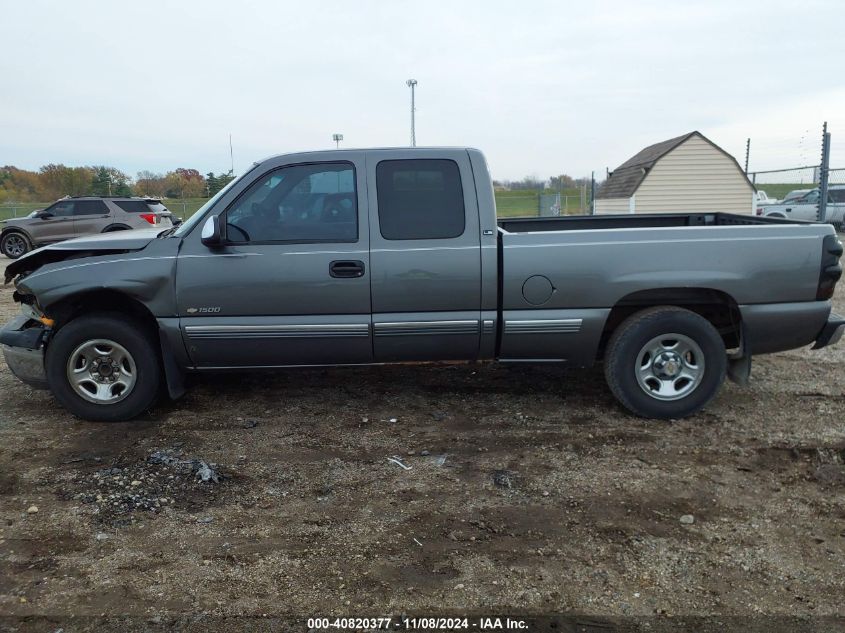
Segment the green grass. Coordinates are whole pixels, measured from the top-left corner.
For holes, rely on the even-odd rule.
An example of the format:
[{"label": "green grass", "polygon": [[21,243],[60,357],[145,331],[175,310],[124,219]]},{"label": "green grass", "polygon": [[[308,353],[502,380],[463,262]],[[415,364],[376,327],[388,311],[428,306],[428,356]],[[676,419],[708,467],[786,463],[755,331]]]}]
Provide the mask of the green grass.
[{"label": "green grass", "polygon": [[41,203],[34,202],[30,203],[5,203],[0,206],[0,220],[10,219],[16,217],[23,217],[35,210],[43,208],[49,205],[51,203]]},{"label": "green grass", "polygon": [[184,220],[188,219],[192,215],[209,199],[205,198],[196,198],[174,199],[168,199],[166,198],[161,201],[172,213]]},{"label": "green grass", "polygon": [[819,185],[816,183],[793,184],[785,183],[776,183],[772,184],[766,183],[760,183],[756,185],[758,190],[762,190],[765,191],[768,197],[780,200],[791,191],[798,189],[813,189]]}]

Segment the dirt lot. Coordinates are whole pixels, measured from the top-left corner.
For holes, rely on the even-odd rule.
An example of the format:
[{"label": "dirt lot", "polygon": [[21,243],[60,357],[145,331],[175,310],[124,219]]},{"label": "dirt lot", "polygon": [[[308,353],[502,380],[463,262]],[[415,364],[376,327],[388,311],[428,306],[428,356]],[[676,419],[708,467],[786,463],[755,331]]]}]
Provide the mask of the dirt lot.
[{"label": "dirt lot", "polygon": [[[600,370],[580,372],[485,365],[294,371],[271,375],[196,378],[184,400],[159,406],[149,417],[127,424],[92,424],[71,418],[48,394],[21,385],[0,363],[0,614],[50,616],[33,624],[35,630],[78,630],[66,624],[65,616],[127,615],[151,625],[179,615],[234,616],[380,615],[441,612],[581,613],[597,617],[670,615],[785,616],[845,615],[845,345],[817,352],[803,350],[755,359],[752,387],[729,385],[704,413],[678,423],[649,422],[626,415],[611,399]],[[196,480],[201,459],[226,476],[217,483]],[[4,321],[17,312],[7,287],[0,294],[0,317]],[[845,297],[840,293],[837,310],[845,313]],[[397,455],[409,471],[387,459]]]}]

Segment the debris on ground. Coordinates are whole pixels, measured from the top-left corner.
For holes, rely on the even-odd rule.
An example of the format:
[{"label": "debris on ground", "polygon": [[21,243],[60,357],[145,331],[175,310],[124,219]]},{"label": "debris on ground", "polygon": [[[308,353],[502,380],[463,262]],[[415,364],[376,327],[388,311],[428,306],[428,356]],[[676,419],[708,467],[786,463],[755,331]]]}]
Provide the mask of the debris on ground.
[{"label": "debris on ground", "polygon": [[38,507],[34,505],[31,506],[27,508],[27,513],[30,514],[34,514],[38,512]]},{"label": "debris on ground", "polygon": [[680,520],[680,523],[686,525],[690,525],[694,524],[695,520],[694,516],[689,514],[685,514],[687,515],[682,515],[679,520]]},{"label": "debris on ground", "polygon": [[388,461],[393,463],[399,466],[403,469],[407,471],[412,469],[412,467],[407,465],[402,462],[399,456],[388,457]]},{"label": "debris on ground", "polygon": [[136,462],[103,468],[92,472],[79,471],[73,475],[71,489],[76,488],[79,492],[66,494],[92,508],[91,514],[101,523],[116,526],[132,523],[134,512],[146,512],[159,513],[184,501],[189,501],[193,507],[197,502],[196,497],[207,497],[215,492],[209,484],[219,484],[226,476],[221,471],[219,466],[201,459],[185,457],[177,447],[153,452]]},{"label": "debris on ground", "polygon": [[509,489],[513,487],[513,475],[510,471],[504,470],[497,470],[493,472],[493,483],[498,487],[507,488]]},{"label": "debris on ground", "polygon": [[175,467],[185,472],[189,471],[195,474],[199,481],[218,483],[225,477],[218,472],[216,464],[210,464],[203,460],[199,459],[180,459],[181,453],[170,450],[160,450],[152,453],[147,461],[153,464],[162,464]]}]

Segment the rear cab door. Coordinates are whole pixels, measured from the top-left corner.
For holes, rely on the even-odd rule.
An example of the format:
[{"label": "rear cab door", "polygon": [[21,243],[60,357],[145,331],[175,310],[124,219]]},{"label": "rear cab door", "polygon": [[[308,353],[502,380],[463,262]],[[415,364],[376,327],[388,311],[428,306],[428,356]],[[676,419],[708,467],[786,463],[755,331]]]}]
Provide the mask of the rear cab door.
[{"label": "rear cab door", "polygon": [[482,330],[481,305],[481,249],[478,206],[471,165],[466,149],[399,149],[370,151],[367,155],[367,187],[369,192],[371,287],[374,362],[446,360],[472,360],[478,358]]}]

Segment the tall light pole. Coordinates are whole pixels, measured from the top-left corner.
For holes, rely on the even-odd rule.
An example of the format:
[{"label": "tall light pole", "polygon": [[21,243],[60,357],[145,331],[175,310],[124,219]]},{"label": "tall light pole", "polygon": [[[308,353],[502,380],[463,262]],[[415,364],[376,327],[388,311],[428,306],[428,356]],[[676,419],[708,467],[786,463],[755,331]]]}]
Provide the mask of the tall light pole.
[{"label": "tall light pole", "polygon": [[411,91],[411,146],[416,148],[415,129],[415,87],[418,82],[414,79],[410,79],[406,81],[406,85],[410,87]]},{"label": "tall light pole", "polygon": [[340,134],[336,133],[332,135],[332,139],[336,142],[336,148],[339,149],[339,144],[343,139],[343,134]]}]

